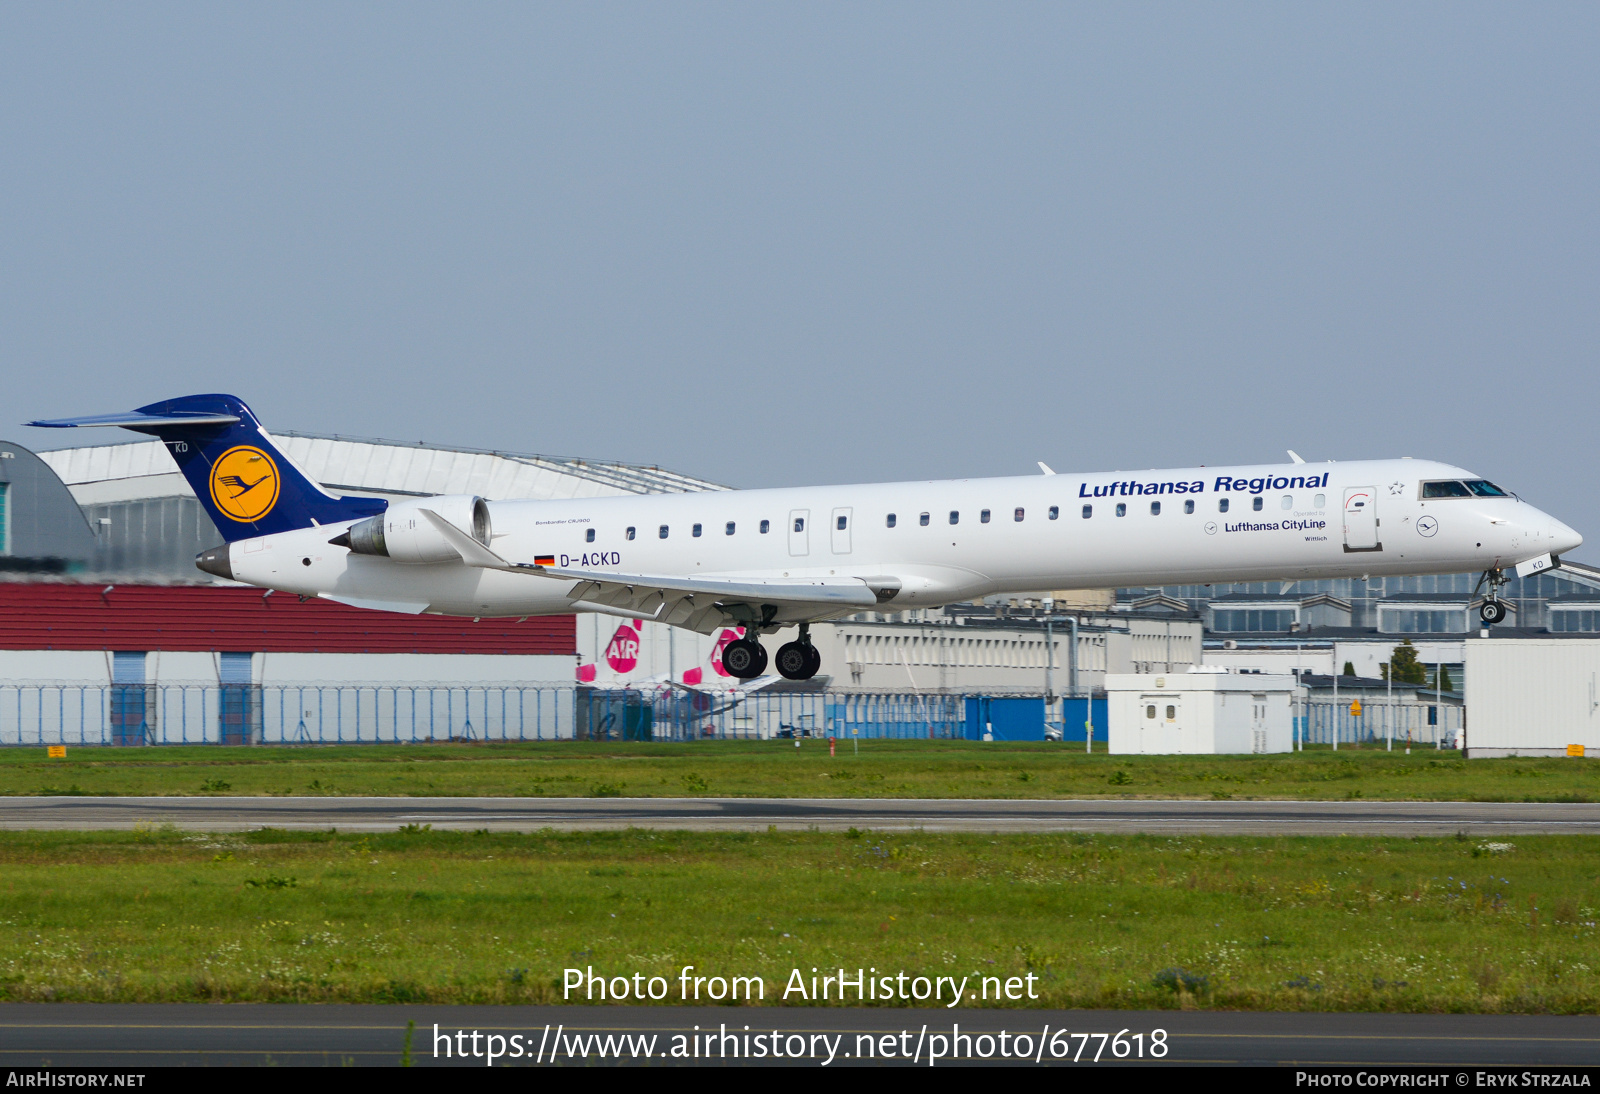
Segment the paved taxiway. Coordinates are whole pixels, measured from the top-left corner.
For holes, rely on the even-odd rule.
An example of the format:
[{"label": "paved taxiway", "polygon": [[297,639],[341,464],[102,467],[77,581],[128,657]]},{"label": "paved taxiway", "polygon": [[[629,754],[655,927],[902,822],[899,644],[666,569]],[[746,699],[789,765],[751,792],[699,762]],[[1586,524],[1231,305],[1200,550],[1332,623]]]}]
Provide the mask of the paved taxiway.
[{"label": "paved taxiway", "polygon": [[[1475,1066],[1591,1065],[1600,1058],[1600,1017],[1583,1016],[1104,1011],[740,1007],[473,1006],[202,1004],[0,1004],[0,1067],[74,1066],[131,1069],[162,1066],[398,1064],[404,1047],[407,1021],[415,1022],[410,1058],[418,1065],[464,1061],[433,1058],[433,1024],[444,1034],[475,1031],[527,1038],[530,1055],[545,1029],[587,1039],[587,1034],[654,1033],[661,1035],[653,1062],[660,1064],[672,1034],[728,1028],[736,1032],[844,1035],[835,1064],[858,1063],[856,1034],[910,1034],[905,1044],[914,1046],[925,1023],[928,1033],[999,1033],[1037,1035],[1046,1030],[1094,1034],[1143,1033],[1165,1029],[1170,1050],[1162,1062],[1172,1064],[1433,1065],[1453,1076]],[[1102,1062],[1112,1063],[1107,1042],[1090,1040],[1085,1057],[1103,1047]]]},{"label": "paved taxiway", "polygon": [[1522,834],[1600,834],[1600,804],[1556,803],[1087,800],[615,798],[216,797],[0,797],[0,829],[128,829],[140,824],[172,824],[185,829],[224,831],[270,827],[382,831],[410,824],[469,830],[605,829],[640,827],[708,830],[849,829],[993,832],[1133,832],[1207,834],[1517,835]]}]

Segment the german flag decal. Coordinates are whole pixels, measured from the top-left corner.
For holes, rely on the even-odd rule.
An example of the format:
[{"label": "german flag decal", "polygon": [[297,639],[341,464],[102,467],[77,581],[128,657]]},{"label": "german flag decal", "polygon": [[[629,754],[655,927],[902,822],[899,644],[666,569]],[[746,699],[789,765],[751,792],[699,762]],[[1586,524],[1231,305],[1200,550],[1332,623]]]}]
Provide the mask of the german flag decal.
[{"label": "german flag decal", "polygon": [[535,560],[535,565],[544,566],[555,566],[555,555],[536,555]]}]

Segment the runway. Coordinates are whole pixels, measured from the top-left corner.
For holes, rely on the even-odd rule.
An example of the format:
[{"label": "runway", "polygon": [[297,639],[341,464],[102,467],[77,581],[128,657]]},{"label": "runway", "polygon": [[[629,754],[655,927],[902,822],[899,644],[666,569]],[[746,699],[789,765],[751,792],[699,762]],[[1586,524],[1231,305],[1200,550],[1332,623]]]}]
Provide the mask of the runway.
[{"label": "runway", "polygon": [[0,829],[129,829],[142,824],[171,824],[187,830],[226,831],[268,827],[388,832],[411,823],[449,829],[516,831],[641,827],[732,831],[818,829],[920,830],[954,832],[1079,832],[1179,834],[1454,835],[1600,834],[1600,803],[1558,803],[912,799],[215,797],[0,797]]},{"label": "runway", "polygon": [[[457,1064],[485,1067],[486,1041],[473,1057],[471,1032],[506,1038],[506,1065],[644,1062],[644,1054],[600,1052],[591,1035],[658,1035],[649,1062],[670,1063],[673,1034],[736,1032],[720,1051],[738,1050],[738,1058],[702,1054],[681,1062],[822,1064],[830,1058],[833,1065],[910,1062],[915,1047],[922,1067],[945,1036],[943,1063],[1024,1063],[999,1057],[1001,1041],[957,1043],[955,1033],[1029,1038],[1027,1063],[1090,1065],[1098,1047],[1101,1063],[1119,1066],[1142,1063],[1212,1064],[1433,1066],[1453,1077],[1473,1066],[1593,1065],[1600,1057],[1600,1017],[1580,1016],[1013,1010],[746,1007],[474,1006],[200,1004],[0,1004],[0,1067],[87,1067],[133,1069],[162,1066],[315,1065],[397,1065],[403,1059],[408,1021],[414,1023],[409,1060],[416,1065]],[[781,1059],[757,1058],[743,1034],[791,1049]],[[1128,1056],[1116,1060],[1110,1039],[1120,1032],[1127,1038]],[[520,1058],[509,1055],[513,1033],[527,1045]],[[1151,1057],[1157,1042],[1164,1042],[1165,1055]]]}]

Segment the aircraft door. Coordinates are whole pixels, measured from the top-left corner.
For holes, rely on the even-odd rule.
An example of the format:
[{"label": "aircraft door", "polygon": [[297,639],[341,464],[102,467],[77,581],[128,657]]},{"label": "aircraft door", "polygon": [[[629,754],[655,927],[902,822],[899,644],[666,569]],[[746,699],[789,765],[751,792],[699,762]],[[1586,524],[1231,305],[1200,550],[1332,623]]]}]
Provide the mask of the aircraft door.
[{"label": "aircraft door", "polygon": [[1378,520],[1376,510],[1377,490],[1373,487],[1350,487],[1345,490],[1343,515],[1344,545],[1346,551],[1381,551],[1382,547],[1378,537]]},{"label": "aircraft door", "polygon": [[1251,702],[1252,753],[1267,753],[1267,696],[1263,694],[1252,694]]},{"label": "aircraft door", "polygon": [[789,552],[791,556],[805,556],[809,554],[809,510],[793,510],[789,515]]},{"label": "aircraft door", "polygon": [[834,554],[851,554],[851,524],[853,519],[851,507],[836,508],[832,511],[831,536],[832,550]]}]

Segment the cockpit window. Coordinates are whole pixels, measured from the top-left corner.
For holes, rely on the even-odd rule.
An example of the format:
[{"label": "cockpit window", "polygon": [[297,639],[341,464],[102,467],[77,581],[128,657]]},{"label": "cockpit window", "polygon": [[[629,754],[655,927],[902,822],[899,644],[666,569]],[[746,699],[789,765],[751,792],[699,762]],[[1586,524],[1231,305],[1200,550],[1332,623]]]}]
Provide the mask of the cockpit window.
[{"label": "cockpit window", "polygon": [[1484,480],[1467,480],[1464,485],[1475,495],[1481,497],[1509,497],[1508,493],[1494,484]]},{"label": "cockpit window", "polygon": [[1463,483],[1456,481],[1437,481],[1422,483],[1422,495],[1423,499],[1446,498],[1458,498],[1471,497],[1472,494]]}]

